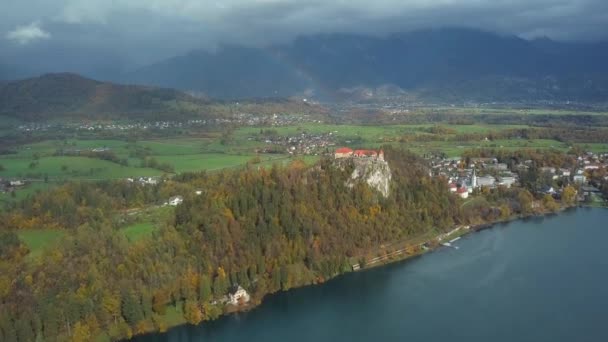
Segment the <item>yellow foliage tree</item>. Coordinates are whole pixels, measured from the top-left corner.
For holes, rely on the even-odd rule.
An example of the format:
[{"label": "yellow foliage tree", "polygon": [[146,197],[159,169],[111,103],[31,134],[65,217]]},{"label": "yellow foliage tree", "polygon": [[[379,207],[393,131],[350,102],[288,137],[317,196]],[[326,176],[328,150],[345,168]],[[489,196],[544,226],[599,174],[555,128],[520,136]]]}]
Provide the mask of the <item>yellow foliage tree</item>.
[{"label": "yellow foliage tree", "polygon": [[184,306],[184,317],[189,324],[195,325],[199,324],[202,320],[203,316],[197,302],[192,300],[187,300]]},{"label": "yellow foliage tree", "polygon": [[575,203],[577,192],[575,188],[571,186],[567,186],[564,190],[562,194],[562,201],[567,205],[572,205]]},{"label": "yellow foliage tree", "polygon": [[72,342],[84,342],[91,341],[91,333],[89,328],[86,323],[78,322],[74,325],[73,333],[71,339]]}]

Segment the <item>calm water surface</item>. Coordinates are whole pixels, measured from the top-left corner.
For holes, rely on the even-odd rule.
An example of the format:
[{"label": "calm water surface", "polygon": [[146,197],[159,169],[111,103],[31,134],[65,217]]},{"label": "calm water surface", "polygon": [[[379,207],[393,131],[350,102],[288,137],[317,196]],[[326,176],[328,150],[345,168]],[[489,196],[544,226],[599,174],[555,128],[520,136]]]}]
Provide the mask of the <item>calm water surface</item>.
[{"label": "calm water surface", "polygon": [[250,312],[232,315],[194,327],[190,326],[178,327],[164,334],[156,334],[135,338],[137,342],[237,341],[468,341],[608,341],[608,209],[579,209],[556,216],[519,221],[467,236],[456,243],[458,250],[445,248],[415,259],[363,272],[346,275],[323,285],[297,289],[269,296],[262,305]]}]

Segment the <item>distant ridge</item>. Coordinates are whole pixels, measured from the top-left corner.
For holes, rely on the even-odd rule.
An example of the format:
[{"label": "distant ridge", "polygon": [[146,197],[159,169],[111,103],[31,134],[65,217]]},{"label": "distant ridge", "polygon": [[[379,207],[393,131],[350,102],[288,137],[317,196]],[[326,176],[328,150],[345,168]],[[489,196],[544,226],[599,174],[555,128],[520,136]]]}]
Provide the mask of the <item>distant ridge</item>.
[{"label": "distant ridge", "polygon": [[18,118],[24,120],[40,120],[64,117],[74,117],[94,119],[111,118],[172,117],[176,115],[192,115],[196,113],[195,107],[202,105],[203,101],[180,91],[144,86],[121,85],[96,81],[71,73],[44,74],[39,77],[0,83],[0,115]]},{"label": "distant ridge", "polygon": [[327,115],[326,109],[320,106],[310,104],[298,99],[278,98],[270,98],[241,100],[237,103],[212,100],[172,89],[135,85],[123,85],[93,80],[71,73],[55,73],[27,79],[0,83],[0,115],[26,121],[43,121],[57,119],[85,119],[96,120],[113,119],[136,120],[169,120],[173,121],[194,118],[204,119],[229,116],[242,113],[265,115],[286,113],[297,114]]},{"label": "distant ridge", "polygon": [[262,49],[230,46],[221,47],[216,52],[196,51],[139,69],[123,76],[124,81],[198,91],[217,98],[236,98],[314,94],[319,97],[349,99],[349,89],[365,89],[375,97],[375,89],[394,89],[424,100],[526,101],[567,99],[575,101],[606,101],[608,93],[608,43],[562,43],[546,39],[530,40],[469,29],[449,28],[393,34],[383,38],[349,34],[325,34],[298,38],[294,42]]}]

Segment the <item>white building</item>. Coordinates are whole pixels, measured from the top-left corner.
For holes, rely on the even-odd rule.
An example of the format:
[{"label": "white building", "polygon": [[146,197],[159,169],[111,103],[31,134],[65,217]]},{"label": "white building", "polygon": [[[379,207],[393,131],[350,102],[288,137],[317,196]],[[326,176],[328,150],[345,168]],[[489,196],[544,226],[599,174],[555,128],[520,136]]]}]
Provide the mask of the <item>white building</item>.
[{"label": "white building", "polygon": [[24,182],[20,180],[15,180],[17,181],[11,181],[9,182],[10,186],[16,187],[18,186],[22,186],[26,184]]},{"label": "white building", "polygon": [[158,180],[156,178],[150,177],[140,177],[138,181],[142,184],[147,185],[154,185],[158,184]]},{"label": "white building", "polygon": [[459,188],[457,192],[460,197],[464,199],[468,198],[469,197],[469,193],[466,187],[463,186]]},{"label": "white building", "polygon": [[508,176],[503,176],[505,177],[500,177],[499,183],[498,184],[506,187],[509,188],[515,183],[517,182],[517,178],[516,177]]},{"label": "white building", "polygon": [[245,289],[244,289],[239,285],[236,290],[232,293],[229,294],[228,303],[234,305],[238,305],[242,303],[248,303],[250,300],[250,296]]},{"label": "white building", "polygon": [[582,175],[578,174],[580,175],[576,175],[573,177],[573,181],[576,183],[585,183],[586,181],[586,176]]},{"label": "white building", "polygon": [[482,187],[487,186],[492,187],[495,185],[496,181],[496,180],[494,177],[490,176],[485,176],[483,177],[477,177],[477,181],[476,179],[477,186]]},{"label": "white building", "polygon": [[170,198],[168,202],[165,203],[165,205],[177,206],[178,205],[182,203],[183,203],[183,197],[181,196],[175,196],[171,198]]}]

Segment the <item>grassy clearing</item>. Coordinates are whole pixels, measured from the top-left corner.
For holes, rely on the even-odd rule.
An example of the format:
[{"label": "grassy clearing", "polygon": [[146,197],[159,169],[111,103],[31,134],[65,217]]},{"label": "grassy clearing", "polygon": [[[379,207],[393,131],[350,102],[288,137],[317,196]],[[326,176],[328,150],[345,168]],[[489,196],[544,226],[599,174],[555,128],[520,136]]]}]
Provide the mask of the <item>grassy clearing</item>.
[{"label": "grassy clearing", "polygon": [[[184,172],[192,172],[206,170],[211,171],[243,165],[255,157],[253,154],[247,155],[240,155],[220,154],[208,153],[206,154],[189,155],[179,156],[160,156],[156,158],[159,162],[165,162],[169,163],[175,167],[175,171],[179,173]],[[286,157],[282,155],[278,155],[274,156],[261,156],[262,162],[265,162]]]},{"label": "grassy clearing", "polygon": [[186,324],[186,320],[184,319],[181,307],[183,305],[180,301],[175,305],[171,305],[167,306],[165,314],[160,316],[160,319],[165,323],[167,327],[172,327],[180,325]]},{"label": "grassy clearing", "polygon": [[17,234],[22,242],[26,244],[30,251],[28,257],[33,258],[40,256],[44,250],[46,248],[51,245],[55,242],[59,240],[66,232],[55,230],[43,230],[39,229],[37,230],[24,230],[17,232]]},{"label": "grassy clearing", "polygon": [[122,166],[108,161],[83,157],[63,157],[44,157],[37,160],[38,164],[35,168],[29,167],[33,160],[14,158],[1,158],[0,163],[4,166],[5,170],[0,172],[0,177],[25,178],[30,178],[41,179],[46,174],[52,180],[63,179],[113,179],[140,176],[153,176],[162,175],[161,171],[148,168],[138,168],[127,166]]},{"label": "grassy clearing", "polygon": [[142,141],[137,143],[137,145],[150,149],[153,155],[186,155],[197,154],[203,152],[205,146],[214,140],[206,138],[188,138],[184,139],[170,139],[162,140]]},{"label": "grassy clearing", "polygon": [[603,153],[608,152],[608,143],[585,143],[581,144],[576,144],[576,146],[580,146],[583,150],[598,153]]},{"label": "grassy clearing", "polygon": [[15,198],[12,197],[11,193],[0,193],[0,210],[2,210],[4,204],[20,201],[37,192],[37,191],[41,191],[45,190],[54,185],[55,184],[40,182],[36,182],[28,185],[22,188],[17,189],[15,192]]},{"label": "grassy clearing", "polygon": [[158,230],[158,227],[154,223],[150,222],[145,222],[141,223],[137,223],[124,228],[122,230],[123,235],[131,242],[135,242],[144,238],[151,236],[154,232]]}]

